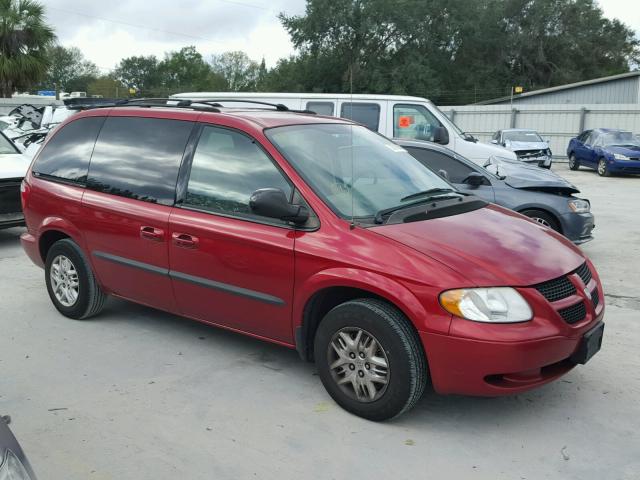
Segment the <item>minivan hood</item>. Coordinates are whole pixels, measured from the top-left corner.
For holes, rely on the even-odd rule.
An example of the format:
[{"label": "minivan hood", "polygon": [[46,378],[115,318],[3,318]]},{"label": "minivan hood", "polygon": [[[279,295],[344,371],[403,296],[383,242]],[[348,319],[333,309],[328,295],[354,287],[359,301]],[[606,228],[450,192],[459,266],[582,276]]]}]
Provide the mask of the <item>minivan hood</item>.
[{"label": "minivan hood", "polygon": [[25,176],[31,162],[31,159],[21,154],[0,154],[0,179],[17,178],[22,178]]},{"label": "minivan hood", "polygon": [[533,285],[559,277],[579,267],[585,260],[579,250],[562,236],[510,210],[491,204],[486,207],[463,214],[409,223],[384,225],[370,228],[374,232],[392,239],[448,266],[467,278],[474,286],[526,286]]}]

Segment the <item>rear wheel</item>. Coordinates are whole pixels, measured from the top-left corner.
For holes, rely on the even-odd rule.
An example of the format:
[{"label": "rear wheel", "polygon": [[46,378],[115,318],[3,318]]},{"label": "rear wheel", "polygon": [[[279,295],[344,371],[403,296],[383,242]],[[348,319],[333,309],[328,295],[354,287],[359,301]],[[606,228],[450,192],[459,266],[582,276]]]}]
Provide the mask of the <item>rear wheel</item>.
[{"label": "rear wheel", "polygon": [[418,337],[406,317],[394,307],[381,300],[364,298],[346,302],[335,307],[327,314],[319,325],[314,344],[315,359],[320,378],[328,392],[337,403],[348,411],[362,417],[377,421],[389,419],[401,414],[413,407],[422,395],[427,379],[426,358]]},{"label": "rear wheel", "polygon": [[45,279],[48,293],[54,305],[60,313],[70,318],[77,319],[84,319],[98,314],[103,308],[106,298],[95,278],[89,264],[81,250],[76,243],[69,239],[62,239],[52,245],[47,254],[45,265]]},{"label": "rear wheel", "polygon": [[598,164],[597,171],[599,175],[603,177],[607,177],[611,175],[609,170],[608,169],[606,161],[604,158],[600,158],[602,159],[599,159]]},{"label": "rear wheel", "polygon": [[576,157],[575,158],[575,154],[572,153],[569,158],[569,166],[570,170],[578,170],[580,167],[580,165]]},{"label": "rear wheel", "polygon": [[532,209],[530,210],[526,210],[520,213],[530,218],[540,224],[552,229],[553,230],[561,233],[559,224],[556,218],[551,214],[547,212],[540,210],[536,210]]}]

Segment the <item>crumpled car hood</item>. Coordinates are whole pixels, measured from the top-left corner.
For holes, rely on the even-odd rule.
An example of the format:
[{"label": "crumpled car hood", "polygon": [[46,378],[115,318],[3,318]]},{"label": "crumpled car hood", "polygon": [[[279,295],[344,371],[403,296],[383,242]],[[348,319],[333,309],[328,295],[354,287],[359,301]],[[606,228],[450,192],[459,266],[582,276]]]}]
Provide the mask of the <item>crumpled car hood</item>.
[{"label": "crumpled car hood", "polygon": [[523,216],[505,208],[491,204],[486,207],[462,214],[422,221],[373,227],[371,231],[390,238],[450,267],[465,277],[475,286],[530,286],[559,277],[579,267],[585,260],[579,250],[570,242],[559,234],[534,222]]},{"label": "crumpled car hood", "polygon": [[579,193],[579,189],[574,185],[565,179],[548,169],[544,169],[534,165],[530,165],[520,162],[516,163],[493,158],[490,164],[485,167],[487,170],[504,178],[505,183],[514,188],[536,190],[552,190],[568,194]]}]

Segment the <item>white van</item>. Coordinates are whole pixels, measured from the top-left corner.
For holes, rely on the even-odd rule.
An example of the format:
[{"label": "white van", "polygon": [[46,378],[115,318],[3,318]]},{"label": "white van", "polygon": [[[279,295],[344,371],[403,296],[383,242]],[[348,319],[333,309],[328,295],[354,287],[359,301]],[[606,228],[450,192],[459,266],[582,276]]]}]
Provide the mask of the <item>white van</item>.
[{"label": "white van", "polygon": [[481,143],[471,136],[466,134],[429,100],[420,97],[385,95],[349,94],[256,93],[216,92],[191,92],[172,95],[172,98],[219,100],[227,99],[260,101],[284,105],[291,109],[309,110],[321,115],[338,116],[356,121],[390,138],[417,139],[430,141],[441,144],[480,165],[484,165],[489,158],[495,155],[508,158],[517,159],[514,153],[499,146]]}]

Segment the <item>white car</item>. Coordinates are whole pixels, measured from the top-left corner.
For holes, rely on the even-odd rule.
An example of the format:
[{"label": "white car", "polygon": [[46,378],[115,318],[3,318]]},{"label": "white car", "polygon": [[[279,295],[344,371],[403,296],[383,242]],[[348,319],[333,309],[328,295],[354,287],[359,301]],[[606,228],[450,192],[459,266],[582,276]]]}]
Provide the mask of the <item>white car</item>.
[{"label": "white car", "polygon": [[[515,159],[515,154],[501,147],[478,142],[474,137],[464,132],[430,101],[424,98],[407,96],[356,94],[255,93],[229,92],[188,92],[174,95],[170,98],[185,99],[216,100],[220,103],[231,102],[235,105],[242,104],[242,100],[283,105],[290,109],[312,111],[320,115],[335,116],[353,120],[389,138],[396,138],[410,140],[425,140],[440,144],[482,166],[494,155]],[[257,108],[256,104],[247,104],[247,108]]]},{"label": "white car", "polygon": [[0,229],[24,225],[24,218],[22,212],[20,194],[20,186],[30,164],[31,160],[20,152],[14,144],[4,134],[0,133]]},{"label": "white car", "polygon": [[494,144],[502,146],[516,154],[518,160],[530,164],[534,164],[547,169],[551,168],[552,160],[552,153],[548,141],[543,140],[541,136],[534,130],[528,129],[514,129],[506,129],[497,131],[493,136],[491,142]]}]

